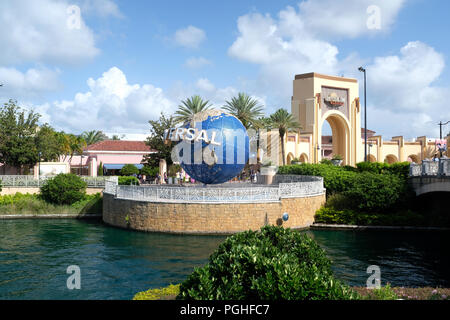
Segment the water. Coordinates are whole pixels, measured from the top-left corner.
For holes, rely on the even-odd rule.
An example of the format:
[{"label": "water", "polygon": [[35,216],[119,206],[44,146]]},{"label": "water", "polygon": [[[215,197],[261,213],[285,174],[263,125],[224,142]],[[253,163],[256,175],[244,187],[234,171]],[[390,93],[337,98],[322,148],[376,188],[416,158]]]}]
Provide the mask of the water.
[{"label": "water", "polygon": [[[72,220],[0,220],[0,299],[131,299],[136,292],[183,281],[194,267],[204,265],[208,257],[226,237],[219,236],[195,236],[142,233],[108,227],[99,222]],[[437,286],[450,287],[450,259],[449,254],[450,232],[348,231],[307,231],[327,252],[333,263],[333,267],[336,276],[351,285],[364,286],[367,278],[366,268],[374,264],[380,266],[383,286],[387,281],[396,286]],[[69,265],[78,265],[81,270],[81,290],[68,290],[65,284],[69,275],[65,272]]]}]

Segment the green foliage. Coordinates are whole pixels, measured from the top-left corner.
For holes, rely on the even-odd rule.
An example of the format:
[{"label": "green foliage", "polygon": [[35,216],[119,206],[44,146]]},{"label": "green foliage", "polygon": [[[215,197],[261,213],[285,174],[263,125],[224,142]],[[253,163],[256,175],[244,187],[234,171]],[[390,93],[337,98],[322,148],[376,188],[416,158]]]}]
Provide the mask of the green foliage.
[{"label": "green foliage", "polygon": [[120,171],[120,174],[123,176],[131,176],[135,174],[139,174],[139,170],[135,165],[131,164],[125,164]]},{"label": "green foliage", "polygon": [[332,158],[332,160],[343,160],[343,157],[339,154],[335,154]]},{"label": "green foliage", "polygon": [[362,211],[374,212],[378,211],[379,212],[393,207],[404,193],[406,187],[403,181],[398,176],[390,174],[378,174],[367,172],[363,172],[354,176],[352,186],[343,192],[345,196],[349,199],[349,204],[352,204],[352,208]]},{"label": "green foliage", "polygon": [[169,177],[175,177],[177,172],[180,172],[181,170],[181,166],[177,164],[178,165],[172,164],[169,168],[168,173],[169,171]]},{"label": "green foliage", "polygon": [[195,95],[181,102],[182,104],[178,106],[178,110],[175,113],[175,119],[176,123],[184,123],[190,121],[195,114],[206,110],[210,109],[211,105],[208,100],[203,100],[199,95]]},{"label": "green foliage", "polygon": [[323,159],[319,162],[322,164],[331,165],[333,165],[332,161],[328,159]]},{"label": "green foliage", "polygon": [[364,297],[364,299],[371,300],[397,300],[399,297],[396,293],[391,287],[389,283],[384,287],[381,287],[378,289],[375,288],[368,291],[368,295]]},{"label": "green foliage", "polygon": [[58,161],[60,156],[65,153],[64,144],[64,133],[60,132],[57,132],[51,127],[47,124],[42,125],[35,136],[35,141],[38,153],[40,153],[40,160],[45,162]]},{"label": "green foliage", "polygon": [[5,163],[17,168],[21,168],[23,166],[34,166],[38,161],[38,152],[35,137],[38,126],[39,114],[32,111],[26,112],[17,105],[17,101],[11,100],[0,107],[0,131],[1,135],[0,144],[0,162]]},{"label": "green foliage", "polygon": [[145,155],[143,160],[148,166],[153,167],[159,167],[160,158],[166,160],[168,166],[172,164],[171,153],[172,149],[172,145],[170,143],[166,144],[164,140],[164,134],[165,130],[176,126],[176,122],[173,116],[167,117],[162,113],[158,120],[150,120],[149,122],[151,126],[150,131],[150,135],[147,139],[146,143],[151,149],[156,150],[156,152]]},{"label": "green foliage", "polygon": [[93,131],[84,131],[81,135],[81,137],[85,140],[87,145],[91,145],[101,141],[107,140],[108,139],[108,135],[107,137],[102,131],[91,130]]},{"label": "green foliage", "polygon": [[103,166],[103,164],[100,160],[100,163],[98,169],[97,175],[99,176],[103,176],[103,169],[104,171]]},{"label": "green foliage", "polygon": [[333,166],[325,164],[310,164],[304,163],[300,164],[285,166],[281,166],[278,171],[278,174],[290,174],[305,175],[320,176],[324,178],[324,186],[327,191],[327,195],[338,192],[342,192],[351,188],[357,173],[346,170],[341,167],[337,166]]},{"label": "green foliage", "polygon": [[208,264],[201,268],[196,268],[192,274],[181,285],[179,299],[249,300],[276,300],[355,299],[359,297],[351,289],[333,277],[330,260],[326,256],[325,251],[313,240],[306,235],[293,230],[275,226],[267,226],[258,231],[248,231],[236,234],[226,239],[210,257]]},{"label": "green foliage", "polygon": [[151,167],[147,165],[145,165],[141,168],[140,172],[142,175],[146,175],[148,177],[156,177],[159,172],[159,167]]},{"label": "green foliage", "polygon": [[118,184],[121,185],[138,185],[140,184],[138,179],[136,177],[132,176],[119,176],[118,179]]},{"label": "green foliage", "polygon": [[71,205],[55,205],[47,202],[38,194],[27,194],[17,193],[13,195],[6,195],[0,196],[0,214],[102,214],[102,197],[100,193],[92,195],[86,195],[83,199],[76,202]]},{"label": "green foliage", "polygon": [[44,200],[50,203],[62,205],[63,204],[70,205],[85,198],[87,183],[82,180],[81,178],[76,175],[72,174],[59,174],[51,179],[47,180],[41,188],[41,195]]},{"label": "green foliage", "polygon": [[137,293],[133,298],[133,300],[163,300],[166,298],[170,298],[178,295],[179,294],[180,284],[174,285],[173,286],[172,284],[167,287],[153,289],[149,289],[149,290]]},{"label": "green foliage", "polygon": [[262,126],[257,119],[264,115],[262,106],[258,104],[258,100],[252,98],[244,93],[238,93],[238,96],[231,99],[231,101],[226,101],[226,105],[222,108],[240,120],[246,129],[253,128],[258,128]]},{"label": "green foliage", "polygon": [[358,172],[368,172],[380,174],[394,174],[404,179],[408,178],[410,163],[408,162],[399,162],[391,164],[386,163],[374,162],[361,162],[356,164]]}]

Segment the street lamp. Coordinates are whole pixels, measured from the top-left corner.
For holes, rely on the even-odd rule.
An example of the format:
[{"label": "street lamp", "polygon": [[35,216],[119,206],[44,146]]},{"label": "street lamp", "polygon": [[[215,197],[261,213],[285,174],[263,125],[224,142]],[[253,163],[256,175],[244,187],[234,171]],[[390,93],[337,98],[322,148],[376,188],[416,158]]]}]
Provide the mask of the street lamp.
[{"label": "street lamp", "polygon": [[365,131],[364,134],[365,138],[364,159],[365,163],[367,160],[367,121],[366,102],[366,69],[362,67],[359,67],[358,69],[359,71],[364,73],[364,127]]},{"label": "street lamp", "polygon": [[[448,121],[444,123],[443,124],[441,120],[439,124],[438,124],[440,127],[440,140],[442,140],[442,126],[447,125],[449,122],[450,124],[450,120]],[[440,147],[440,158],[442,158],[442,150]]]}]

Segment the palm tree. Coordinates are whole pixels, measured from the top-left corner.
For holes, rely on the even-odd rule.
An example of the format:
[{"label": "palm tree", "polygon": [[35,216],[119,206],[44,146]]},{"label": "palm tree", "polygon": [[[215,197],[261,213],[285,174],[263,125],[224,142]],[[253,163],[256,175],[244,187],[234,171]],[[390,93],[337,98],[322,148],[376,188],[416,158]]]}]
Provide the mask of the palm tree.
[{"label": "palm tree", "polygon": [[274,114],[270,115],[270,127],[274,129],[278,129],[281,141],[282,155],[283,165],[285,165],[285,154],[284,137],[287,132],[291,132],[301,128],[300,124],[299,124],[287,110],[283,108],[279,108]]},{"label": "palm tree", "polygon": [[85,140],[87,145],[90,145],[104,140],[108,138],[102,131],[91,130],[93,131],[84,131],[81,135],[81,137]]},{"label": "palm tree", "polygon": [[86,142],[81,136],[77,136],[73,134],[64,134],[63,149],[66,154],[65,159],[68,155],[70,157],[69,162],[70,164],[75,153],[81,154],[83,152],[83,148],[87,146]]},{"label": "palm tree", "polygon": [[175,119],[174,119],[177,123],[181,122],[183,123],[191,121],[193,115],[199,112],[207,110],[211,107],[208,100],[204,101],[200,96],[196,95],[183,101],[181,105],[178,106],[178,110],[175,113]]},{"label": "palm tree", "polygon": [[252,98],[244,93],[238,93],[238,96],[231,99],[231,101],[226,101],[226,105],[222,108],[240,120],[246,129],[248,129],[251,127],[257,129],[261,126],[258,122],[258,118],[263,116],[263,107],[259,105],[257,100]]}]

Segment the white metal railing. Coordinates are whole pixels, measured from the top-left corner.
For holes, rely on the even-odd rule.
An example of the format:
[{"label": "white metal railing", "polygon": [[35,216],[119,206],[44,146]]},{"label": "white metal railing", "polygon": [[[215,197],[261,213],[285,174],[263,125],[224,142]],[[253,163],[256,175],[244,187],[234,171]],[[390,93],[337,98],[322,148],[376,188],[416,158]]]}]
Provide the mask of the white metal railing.
[{"label": "white metal railing", "polygon": [[[2,187],[38,187],[45,183],[49,179],[53,178],[55,176],[41,176],[38,178],[36,178],[32,175],[0,175],[0,179]],[[89,176],[81,176],[82,180],[86,182],[88,188],[96,188],[105,187],[105,181],[114,181],[117,185],[118,177],[112,176],[91,177]]]},{"label": "white metal railing", "polygon": [[252,184],[248,183],[245,188],[244,183],[238,187],[231,184],[201,186],[165,185],[151,185],[141,186],[119,185],[112,181],[106,181],[104,193],[111,194],[120,199],[124,199],[140,201],[161,202],[199,202],[203,203],[242,202],[269,202],[278,201],[282,198],[308,196],[321,194],[325,191],[322,177],[298,176],[289,176],[287,175],[276,180],[281,181],[286,181],[271,186]]},{"label": "white metal railing", "polygon": [[427,160],[423,160],[421,164],[411,163],[410,168],[410,176],[450,176],[450,158],[440,158],[439,161]]}]

